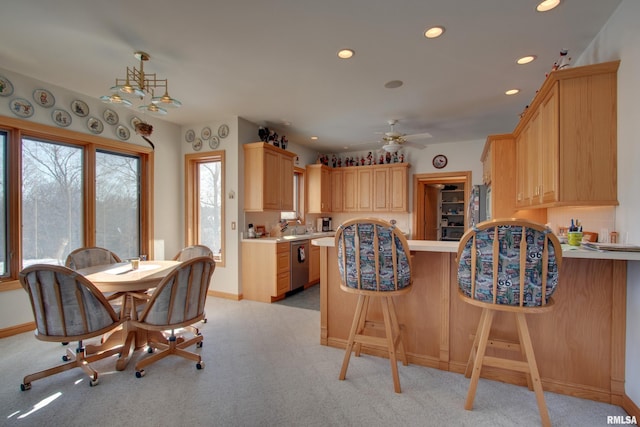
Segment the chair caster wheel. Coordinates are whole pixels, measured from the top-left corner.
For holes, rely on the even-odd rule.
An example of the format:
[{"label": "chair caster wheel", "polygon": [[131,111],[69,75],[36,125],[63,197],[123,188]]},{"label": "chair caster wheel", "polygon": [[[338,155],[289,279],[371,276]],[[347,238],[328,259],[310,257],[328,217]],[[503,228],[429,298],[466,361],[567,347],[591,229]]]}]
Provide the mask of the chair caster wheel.
[{"label": "chair caster wheel", "polygon": [[145,375],[145,371],[143,370],[139,370],[141,371],[136,371],[136,373],[135,374],[137,378],[141,378]]},{"label": "chair caster wheel", "polygon": [[65,346],[69,344],[69,342],[62,342],[61,345]]},{"label": "chair caster wheel", "polygon": [[97,378],[95,379],[93,379],[89,381],[89,386],[92,387],[97,386],[99,383],[99,379]]},{"label": "chair caster wheel", "polygon": [[203,321],[203,323],[207,323],[207,318],[204,318]]},{"label": "chair caster wheel", "polygon": [[203,346],[203,342],[201,341],[196,344],[196,348],[202,348]]},{"label": "chair caster wheel", "polygon": [[200,362],[196,364],[196,368],[199,370],[203,369],[204,367],[204,362]]},{"label": "chair caster wheel", "polygon": [[70,359],[67,355],[63,355],[62,358],[63,361],[65,362],[70,361]]},{"label": "chair caster wheel", "polygon": [[152,347],[148,347],[147,349],[147,353],[151,354],[152,353],[154,352],[154,348]]},{"label": "chair caster wheel", "polygon": [[27,383],[25,384],[20,384],[20,387],[21,391],[26,391],[31,389],[31,383]]}]

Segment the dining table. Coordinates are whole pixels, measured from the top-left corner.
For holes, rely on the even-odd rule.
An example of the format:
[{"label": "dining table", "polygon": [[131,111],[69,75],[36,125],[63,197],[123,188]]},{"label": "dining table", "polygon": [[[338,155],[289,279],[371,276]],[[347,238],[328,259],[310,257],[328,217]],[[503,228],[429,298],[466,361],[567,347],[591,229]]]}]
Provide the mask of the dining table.
[{"label": "dining table", "polygon": [[[181,261],[165,260],[152,260],[138,262],[136,267],[129,261],[112,264],[95,266],[76,270],[95,285],[107,298],[113,305],[120,309],[121,316],[127,316],[131,319],[135,319],[137,315],[137,308],[143,304],[150,296],[150,291],[154,288],[179,265]],[[115,347],[122,346],[122,350],[116,365],[116,370],[124,370],[135,351],[145,348],[151,334],[159,334],[155,339],[163,339],[160,332],[147,331],[135,327],[131,322],[127,321],[120,328],[104,338],[100,344],[86,346],[87,354],[95,354]]]}]

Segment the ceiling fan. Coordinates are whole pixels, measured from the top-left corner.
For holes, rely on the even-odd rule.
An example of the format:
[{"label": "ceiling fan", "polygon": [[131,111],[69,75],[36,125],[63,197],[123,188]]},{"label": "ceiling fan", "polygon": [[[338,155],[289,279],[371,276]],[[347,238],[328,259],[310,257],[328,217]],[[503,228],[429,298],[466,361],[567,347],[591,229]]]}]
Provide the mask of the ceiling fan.
[{"label": "ceiling fan", "polygon": [[408,135],[396,131],[395,126],[398,121],[394,119],[387,121],[390,127],[390,131],[384,133],[382,140],[385,144],[382,148],[387,152],[394,153],[404,146],[412,147],[420,149],[424,149],[426,145],[415,142],[433,137],[428,133],[424,133]]}]

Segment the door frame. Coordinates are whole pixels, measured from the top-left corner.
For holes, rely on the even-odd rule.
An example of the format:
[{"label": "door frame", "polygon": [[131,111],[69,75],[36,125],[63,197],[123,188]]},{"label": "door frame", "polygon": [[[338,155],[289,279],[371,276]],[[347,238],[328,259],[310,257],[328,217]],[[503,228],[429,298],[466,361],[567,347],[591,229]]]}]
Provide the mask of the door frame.
[{"label": "door frame", "polygon": [[[472,171],[460,171],[458,172],[448,172],[420,174],[413,174],[413,181],[414,197],[413,204],[414,208],[413,223],[412,229],[415,231],[411,239],[419,240],[423,240],[425,229],[425,199],[424,195],[426,186],[434,184],[444,184],[463,183],[465,188],[464,197],[464,202],[465,210],[468,205],[469,192],[472,181]],[[468,212],[465,212],[464,218],[465,230],[468,228]]]}]

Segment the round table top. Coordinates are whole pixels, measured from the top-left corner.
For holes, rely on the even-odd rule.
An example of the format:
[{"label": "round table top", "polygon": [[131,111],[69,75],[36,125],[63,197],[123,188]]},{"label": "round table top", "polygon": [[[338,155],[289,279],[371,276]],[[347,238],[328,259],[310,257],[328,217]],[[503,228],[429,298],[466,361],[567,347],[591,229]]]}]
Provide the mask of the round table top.
[{"label": "round table top", "polygon": [[181,262],[169,260],[154,260],[150,261],[141,261],[138,269],[133,270],[130,262],[123,262],[114,264],[95,266],[77,270],[81,274],[89,280],[99,289],[103,292],[128,292],[143,291],[158,285],[162,279],[168,275]]}]

